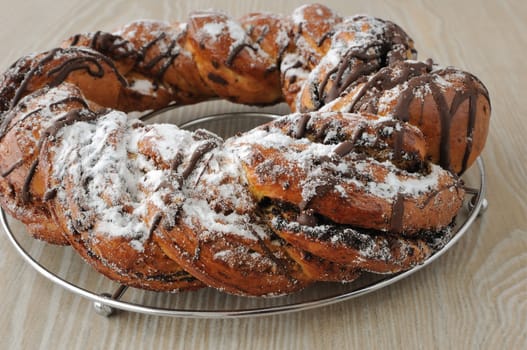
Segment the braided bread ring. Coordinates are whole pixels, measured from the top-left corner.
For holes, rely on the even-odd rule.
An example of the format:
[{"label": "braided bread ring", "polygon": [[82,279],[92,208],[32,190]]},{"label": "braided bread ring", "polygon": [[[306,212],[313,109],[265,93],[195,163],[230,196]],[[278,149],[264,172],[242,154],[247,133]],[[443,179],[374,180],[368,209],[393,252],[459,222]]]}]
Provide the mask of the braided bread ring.
[{"label": "braided bread ring", "polygon": [[[290,293],[318,280],[353,280],[364,270],[379,273],[401,271],[424,260],[449,237],[451,221],[460,207],[464,189],[454,173],[463,173],[481,152],[488,130],[490,106],[487,90],[475,76],[453,68],[440,69],[430,62],[416,62],[412,40],[395,23],[365,16],[341,17],[322,5],[300,6],[291,16],[251,13],[237,22],[222,13],[204,12],[191,14],[188,23],[134,22],[113,33],[98,32],[72,36],[59,48],[19,59],[0,78],[0,205],[22,222],[35,237],[59,244],[71,244],[89,263],[106,276],[125,284],[153,290],[196,289],[206,284],[235,294],[270,295]],[[117,111],[156,110],[170,105],[195,103],[218,96],[235,102],[262,105],[286,100],[293,111],[329,111],[289,116],[226,142],[206,132],[186,133],[172,126],[147,126]],[[289,170],[284,173],[264,169],[269,166]],[[357,237],[368,244],[354,244]]]}]

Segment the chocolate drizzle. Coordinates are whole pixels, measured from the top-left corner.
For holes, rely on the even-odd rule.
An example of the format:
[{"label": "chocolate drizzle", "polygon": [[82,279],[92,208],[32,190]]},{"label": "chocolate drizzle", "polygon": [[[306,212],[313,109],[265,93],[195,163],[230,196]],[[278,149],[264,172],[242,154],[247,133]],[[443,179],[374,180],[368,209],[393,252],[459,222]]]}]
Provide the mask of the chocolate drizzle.
[{"label": "chocolate drizzle", "polygon": [[75,109],[67,113],[53,122],[52,125],[45,129],[41,134],[35,149],[34,155],[36,155],[36,159],[32,162],[21,191],[21,199],[23,203],[29,203],[30,197],[29,189],[39,163],[40,153],[43,148],[43,144],[50,138],[55,137],[58,132],[66,125],[70,125],[78,121],[88,121],[96,119],[99,116],[91,111]]},{"label": "chocolate drizzle", "polygon": [[[6,116],[5,115],[1,125],[0,126],[0,139],[2,139],[12,128],[13,127],[9,128],[9,126],[13,119],[14,118],[16,117],[16,112],[15,114],[12,110],[11,113]],[[41,111],[41,108],[37,108],[39,109],[34,110],[20,118],[20,122],[21,121]]]},{"label": "chocolate drizzle", "polygon": [[55,59],[60,60],[65,56],[70,56],[57,66],[47,71],[47,77],[55,76],[52,80],[47,82],[47,86],[52,87],[57,86],[67,79],[70,73],[77,70],[84,70],[93,77],[100,78],[105,74],[102,63],[108,65],[123,86],[127,86],[127,83],[123,76],[119,73],[113,61],[101,54],[84,50],[77,48],[69,48],[65,49],[57,48],[48,52],[44,57],[37,61],[32,63],[33,65],[25,75],[23,80],[18,86],[14,95],[11,101],[9,109],[13,109],[27,91],[28,86],[32,79],[38,74],[42,74],[44,65]]},{"label": "chocolate drizzle", "polygon": [[[53,109],[62,104],[65,104],[73,102],[81,104],[85,108],[89,109],[89,106],[83,98],[75,96],[70,96],[68,97],[53,103],[49,104],[49,109]],[[18,114],[13,112],[15,111],[11,111],[11,113],[5,116],[0,126],[0,140],[15,126],[9,127],[9,126],[13,119]],[[28,113],[17,119],[17,123],[19,123],[26,119],[35,115],[41,112],[43,108],[40,107]],[[38,91],[43,91],[42,89]]]},{"label": "chocolate drizzle", "polygon": [[7,169],[6,171],[2,172],[0,176],[5,177],[9,175],[13,171],[25,162],[23,161],[25,160],[21,159],[20,160],[16,162]]},{"label": "chocolate drizzle", "polygon": [[[131,56],[135,54],[131,47],[130,43],[119,36],[109,33],[97,31],[93,36],[89,44],[89,47],[104,54],[108,55],[117,60]],[[71,46],[76,45],[72,40]]]},{"label": "chocolate drizzle", "polygon": [[79,34],[74,35],[71,39],[70,46],[76,46],[78,43],[81,37],[81,35]]},{"label": "chocolate drizzle", "polygon": [[314,182],[317,184],[314,190],[315,193],[308,198],[301,201],[298,206],[300,213],[297,217],[297,221],[303,225],[310,226],[315,226],[318,222],[318,221],[315,215],[315,211],[309,207],[314,199],[324,195],[333,189],[335,184],[334,179],[330,178],[324,179],[318,179]]},{"label": "chocolate drizzle", "polygon": [[155,57],[150,60],[149,62],[144,64],[144,68],[148,69],[149,70],[151,69],[164,58],[171,58],[170,62],[178,55],[172,55],[172,51],[176,45],[176,41],[172,40],[169,46],[166,51],[161,53]]},{"label": "chocolate drizzle", "polygon": [[45,202],[49,201],[53,199],[57,196],[57,188],[53,188],[47,191],[46,191],[43,197],[43,201]]},{"label": "chocolate drizzle", "polygon": [[[449,68],[434,70],[433,62],[429,59],[425,62],[402,61],[381,69],[370,77],[360,88],[351,101],[349,107],[349,112],[361,112],[366,105],[368,113],[378,113],[378,99],[385,91],[404,84],[404,88],[400,92],[395,105],[391,113],[395,119],[414,124],[421,122],[423,115],[417,119],[410,120],[410,105],[416,99],[417,90],[422,95],[426,86],[429,90],[437,109],[440,123],[439,163],[443,168],[452,170],[450,150],[452,120],[462,103],[468,100],[469,105],[465,152],[463,158],[461,172],[465,172],[472,149],[473,136],[476,120],[477,99],[480,94],[488,98],[488,93],[475,77],[468,73]],[[463,74],[462,88],[458,88],[450,104],[446,100],[442,87],[438,84],[437,79],[450,74]],[[397,160],[401,158],[401,147],[404,136],[403,128],[395,129],[394,155]],[[421,115],[424,109],[421,105]]]},{"label": "chocolate drizzle", "polygon": [[249,44],[250,43],[243,42],[239,43],[238,43],[231,48],[227,58],[225,62],[226,66],[231,67],[234,61],[234,60],[242,50],[246,47],[250,48],[254,53],[258,50]]},{"label": "chocolate drizzle", "polygon": [[321,37],[317,42],[317,47],[321,47],[323,44],[325,40],[329,39],[333,36],[335,32],[331,30],[324,33]]},{"label": "chocolate drizzle", "polygon": [[63,99],[53,103],[49,104],[49,109],[53,109],[62,104],[75,103],[81,104],[84,108],[89,109],[89,107],[85,99],[81,97],[77,96],[70,96]]},{"label": "chocolate drizzle", "polygon": [[[351,47],[346,54],[342,56],[337,66],[327,72],[325,77],[320,83],[318,87],[318,93],[325,105],[338,97],[348,88],[361,76],[369,74],[377,70],[380,64],[378,58],[379,44],[374,43],[363,47]],[[325,89],[330,79],[334,82],[326,93]],[[367,52],[372,50],[376,53],[371,54]],[[359,60],[363,62],[358,63]]]},{"label": "chocolate drizzle", "polygon": [[352,142],[348,141],[343,141],[345,142],[341,142],[334,150],[334,154],[335,153],[341,157],[343,157],[352,151],[354,147],[354,145]]},{"label": "chocolate drizzle", "polygon": [[469,119],[467,128],[466,143],[466,148],[463,156],[461,174],[465,171],[467,167],[468,160],[472,151],[473,137],[474,130],[476,118],[475,119],[477,106],[476,103],[477,99],[477,95],[475,96],[469,96]]},{"label": "chocolate drizzle", "polygon": [[294,137],[297,139],[303,138],[305,135],[307,129],[307,125],[312,115],[308,114],[304,114],[300,116],[301,117],[297,120],[296,127],[294,134]]},{"label": "chocolate drizzle", "polygon": [[[412,50],[412,41],[403,30],[392,22],[375,18],[374,21],[382,23],[382,33],[378,33],[369,29],[365,29],[364,24],[370,24],[371,18],[364,16],[354,16],[349,24],[357,34],[366,35],[368,43],[361,46],[351,46],[345,54],[340,54],[341,58],[336,67],[329,69],[317,87],[313,88],[314,100],[318,101],[320,105],[326,104],[332,101],[338,97],[352,86],[360,82],[364,81],[365,77],[377,71],[382,67],[390,66],[396,63],[407,59],[408,52]],[[318,47],[322,45],[326,39],[332,37],[335,33],[330,30],[323,35],[317,43]],[[325,89],[330,81],[332,82],[330,89]]]},{"label": "chocolate drizzle", "polygon": [[162,217],[163,219],[163,214],[160,212],[159,212],[155,214],[151,224],[148,232],[148,236],[151,236],[158,226],[161,221]]},{"label": "chocolate drizzle", "polygon": [[100,78],[104,76],[104,70],[101,64],[95,58],[91,57],[79,57],[75,58],[72,58],[55,67],[47,72],[48,77],[55,75],[55,78],[49,84],[49,86],[53,87],[58,85],[66,79],[71,72],[78,70],[84,70],[93,77]]},{"label": "chocolate drizzle", "polygon": [[401,232],[403,227],[404,209],[404,194],[398,193],[393,203],[390,224],[390,231],[396,233]]},{"label": "chocolate drizzle", "polygon": [[11,101],[9,109],[12,109],[20,100],[23,96],[27,89],[27,87],[30,81],[37,72],[40,71],[44,64],[45,64],[53,59],[55,55],[60,49],[57,48],[50,51],[27,72],[23,80],[18,87]]},{"label": "chocolate drizzle", "polygon": [[[376,89],[379,95],[384,91],[392,88],[407,81],[411,77],[420,74],[431,71],[432,67],[432,62],[410,62],[407,61],[403,62],[398,62],[392,66],[382,68],[369,78],[367,82],[363,84],[359,90],[353,98],[349,107],[349,112],[357,110],[356,106],[359,101],[364,97],[367,92],[370,93]],[[373,107],[372,113],[377,113],[377,109]],[[399,70],[398,76],[395,76],[394,71]]]},{"label": "chocolate drizzle", "polygon": [[198,162],[203,156],[203,155],[207,153],[213,149],[217,146],[216,142],[212,141],[209,141],[202,144],[195,149],[187,165],[182,174],[183,179],[187,179],[188,177],[192,172],[195,168]]},{"label": "chocolate drizzle", "polygon": [[[415,99],[414,89],[425,85],[429,87],[433,99],[436,105],[440,120],[441,131],[439,149],[439,165],[446,169],[451,170],[451,164],[450,145],[451,137],[452,119],[461,103],[467,99],[474,102],[479,91],[473,86],[468,85],[467,76],[464,80],[463,84],[467,92],[457,90],[450,106],[448,104],[440,86],[435,81],[435,76],[440,76],[448,72],[448,70],[441,70],[427,73],[410,79],[405,89],[401,93],[393,112],[394,117],[403,121],[409,121],[410,117],[409,109],[411,102]],[[467,125],[467,134],[472,136],[475,122],[475,108],[469,108],[469,125]],[[467,144],[464,158],[468,158],[470,152],[471,144],[467,138]],[[474,95],[474,99],[470,97]]]},{"label": "chocolate drizzle", "polygon": [[[262,28],[260,33],[258,37],[255,41],[258,45],[259,44],[263,41],[265,37],[269,32],[269,25],[267,24],[265,24]],[[252,26],[249,35],[251,36],[253,29],[254,31],[254,26]]]},{"label": "chocolate drizzle", "polygon": [[228,80],[227,82],[224,78],[219,75],[209,72],[207,76],[208,79],[213,82],[224,86],[228,85]]},{"label": "chocolate drizzle", "polygon": [[37,158],[31,165],[26,178],[25,179],[21,192],[21,197],[22,203],[26,204],[30,202],[29,188],[32,180],[35,174],[37,167],[39,163],[38,156],[37,154]]},{"label": "chocolate drizzle", "polygon": [[161,32],[158,36],[149,42],[147,43],[139,49],[136,63],[140,63],[141,62],[145,59],[147,51],[152,47],[158,42],[162,40],[166,37],[166,33],[165,32]]},{"label": "chocolate drizzle", "polygon": [[393,156],[395,160],[401,160],[403,156],[403,150],[404,136],[405,132],[403,128],[399,125],[396,124],[394,128],[395,137],[394,138],[393,152]]},{"label": "chocolate drizzle", "polygon": [[[167,38],[166,32],[162,32],[155,38],[140,48],[136,56],[136,66],[142,63],[142,67],[147,70],[152,70],[157,65],[164,60],[154,78],[158,81],[162,80],[166,72],[175,60],[180,54],[180,50],[178,46],[178,42],[186,33],[186,31],[181,31],[175,38],[171,39],[167,47],[163,52],[161,49],[161,45],[157,45],[159,43]],[[146,56],[148,51],[156,45],[158,46],[159,54],[151,59],[147,62],[145,62]]]}]

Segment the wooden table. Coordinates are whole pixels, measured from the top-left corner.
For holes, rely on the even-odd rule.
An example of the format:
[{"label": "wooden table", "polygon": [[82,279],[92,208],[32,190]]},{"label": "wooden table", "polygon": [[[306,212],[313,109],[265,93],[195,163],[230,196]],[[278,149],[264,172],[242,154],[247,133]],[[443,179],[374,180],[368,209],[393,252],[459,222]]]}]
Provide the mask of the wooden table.
[{"label": "wooden table", "polygon": [[[527,5],[520,0],[498,1],[332,1],[325,2],[342,14],[366,13],[393,20],[402,26],[414,39],[421,58],[433,57],[437,62],[458,66],[474,73],[483,80],[491,93],[493,114],[489,138],[483,155],[487,166],[489,210],[473,226],[465,237],[435,263],[399,283],[360,298],[313,310],[269,317],[227,320],[185,319],[159,317],[123,312],[107,319],[93,312],[90,302],[71,293],[45,279],[24,262],[3,233],[0,234],[0,349],[106,349],[167,348],[202,349],[238,348],[265,349],[327,349],[358,348],[453,349],[484,348],[519,349],[527,346],[527,103],[521,101],[527,92]],[[7,1],[0,2],[1,44],[0,68],[4,70],[19,57],[30,52],[53,48],[62,39],[79,32],[113,29],[133,19],[146,18],[184,20],[187,13],[194,9],[217,8],[235,16],[258,10],[289,13],[303,1],[254,0],[241,2],[221,0],[165,1],[150,2],[144,1]],[[243,106],[208,105],[193,107],[194,116],[222,110],[244,110]]]}]

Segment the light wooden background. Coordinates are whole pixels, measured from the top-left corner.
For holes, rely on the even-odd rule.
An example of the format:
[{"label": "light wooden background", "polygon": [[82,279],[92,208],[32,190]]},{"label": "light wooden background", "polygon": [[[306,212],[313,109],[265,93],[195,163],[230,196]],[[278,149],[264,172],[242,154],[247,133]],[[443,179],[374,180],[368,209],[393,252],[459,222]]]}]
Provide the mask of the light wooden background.
[{"label": "light wooden background", "polygon": [[[271,317],[231,320],[205,320],[153,317],[123,312],[106,320],[92,311],[91,303],[49,282],[29,267],[15,251],[4,234],[0,233],[0,349],[134,349],[138,348],[225,349],[317,349],[368,348],[441,349],[526,349],[527,345],[527,107],[525,96],[527,92],[527,3],[520,0],[498,1],[458,0],[440,1],[333,1],[325,2],[342,14],[367,13],[397,21],[414,39],[421,58],[432,57],[440,63],[459,66],[476,74],[485,82],[491,94],[493,113],[490,134],[484,156],[487,165],[489,210],[454,248],[432,265],[407,279],[383,290],[354,300],[315,310]],[[188,12],[195,9],[218,8],[236,16],[256,10],[289,13],[303,1],[265,0],[235,1],[220,0],[164,1],[95,1],[91,0],[29,1],[1,0],[0,5],[0,69],[4,70],[15,60],[26,53],[52,48],[63,38],[79,32],[112,29],[133,19],[148,18],[183,20]],[[193,108],[196,116],[215,110],[209,106]]]}]

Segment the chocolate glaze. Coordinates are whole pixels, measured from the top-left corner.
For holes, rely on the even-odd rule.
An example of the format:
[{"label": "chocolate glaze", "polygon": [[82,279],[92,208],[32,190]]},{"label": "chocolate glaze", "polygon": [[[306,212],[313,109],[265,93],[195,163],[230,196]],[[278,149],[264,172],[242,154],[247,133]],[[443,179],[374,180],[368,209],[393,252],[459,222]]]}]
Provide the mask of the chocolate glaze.
[{"label": "chocolate glaze", "polygon": [[[363,47],[351,47],[346,54],[342,56],[337,66],[327,72],[325,77],[320,83],[317,90],[319,95],[324,103],[327,104],[336,98],[355,82],[361,76],[369,74],[375,71],[379,66],[378,57],[378,53],[369,54],[368,52],[371,48],[375,52],[381,49],[377,43],[372,43]],[[335,75],[329,91],[325,91],[327,85],[334,73]],[[363,62],[358,63],[359,60]]]},{"label": "chocolate glaze", "polygon": [[[93,54],[86,51],[80,51],[85,57],[74,57],[67,60],[60,65],[48,71],[48,77],[56,73],[57,75],[53,81],[48,85],[52,87],[58,85],[64,81],[72,71],[79,70],[85,70],[93,77],[100,78],[105,75],[104,69],[100,61],[101,61],[108,65],[123,86],[128,86],[127,82],[124,77],[120,74],[115,65],[114,62],[105,56],[100,54]],[[90,67],[90,63],[96,66],[96,70],[95,71]]]},{"label": "chocolate glaze", "polygon": [[27,89],[27,86],[35,74],[40,70],[41,70],[42,66],[53,59],[55,55],[61,49],[57,48],[50,51],[39,61],[34,64],[31,68],[25,75],[23,81],[19,84],[17,89],[11,101],[9,109],[12,109],[20,100],[23,96]]},{"label": "chocolate glaze", "polygon": [[175,47],[177,42],[173,39],[165,52],[160,52],[160,54],[153,58],[147,63],[144,64],[144,68],[148,69],[148,70],[152,69],[155,65],[161,61],[162,59],[167,58],[172,56],[172,51]]},{"label": "chocolate glaze", "polygon": [[308,226],[315,226],[318,221],[314,214],[315,214],[314,210],[308,208],[315,197],[319,197],[327,193],[333,189],[335,184],[333,178],[327,178],[322,181],[318,181],[323,185],[319,185],[315,188],[315,192],[310,198],[304,199],[299,203],[298,208],[300,209],[300,213],[297,217],[297,221],[302,224]]},{"label": "chocolate glaze", "polygon": [[253,52],[257,52],[257,49],[249,44],[250,43],[242,42],[237,44],[232,47],[231,48],[227,58],[225,62],[226,66],[231,67],[232,67],[233,62],[234,60],[241,51],[246,47],[250,48]]},{"label": "chocolate glaze", "polygon": [[[466,145],[461,172],[465,171],[472,148],[472,138],[476,122],[477,99],[480,94],[488,99],[488,93],[481,83],[473,75],[450,68],[435,70],[431,59],[424,62],[402,61],[381,69],[370,77],[360,88],[350,103],[349,112],[362,112],[365,106],[369,106],[368,112],[377,113],[378,104],[375,102],[384,92],[397,86],[405,85],[398,97],[392,113],[395,118],[405,122],[410,121],[409,107],[416,97],[416,91],[423,93],[420,88],[428,86],[440,118],[441,128],[439,165],[446,169],[451,169],[450,145],[451,121],[461,104],[468,100],[469,106],[469,112],[467,130]],[[463,74],[462,88],[456,89],[454,97],[449,106],[442,88],[436,81],[436,78],[453,73]],[[401,131],[395,137],[395,158],[400,157],[401,144],[405,133]],[[412,121],[413,125],[425,116],[421,115],[418,121]]]},{"label": "chocolate glaze", "polygon": [[20,160],[16,162],[5,171],[1,173],[0,177],[5,177],[7,176],[13,171],[17,168],[24,163],[23,159]]},{"label": "chocolate glaze", "polygon": [[53,199],[57,196],[57,188],[53,188],[45,192],[43,199],[44,203],[45,202],[49,201]]},{"label": "chocolate glaze", "polygon": [[[166,31],[161,33],[157,36],[137,50],[134,50],[130,42],[116,35],[99,31],[93,34],[89,43],[86,46],[109,56],[117,60],[132,57],[135,61],[134,66],[150,71],[161,62],[162,63],[153,78],[157,81],[161,81],[168,69],[179,55],[180,51],[177,46],[178,41],[186,34],[186,29],[177,34],[175,38],[171,40],[166,49],[162,52],[161,45],[157,44],[168,38]],[[146,62],[147,52],[155,46],[158,46],[159,54]],[[71,46],[78,45],[81,35],[77,35],[72,38]]]},{"label": "chocolate glaze", "polygon": [[79,34],[74,35],[71,39],[70,46],[76,46],[78,44],[79,40],[81,37],[81,35]]},{"label": "chocolate glaze", "polygon": [[[412,41],[403,30],[392,22],[379,19],[375,20],[384,23],[382,34],[375,34],[376,38],[371,40],[370,44],[359,47],[351,47],[341,58],[337,66],[327,72],[325,76],[313,90],[315,105],[319,108],[322,104],[326,104],[335,99],[352,86],[358,83],[368,75],[376,71],[383,66],[389,66],[397,62],[407,59],[407,55],[409,50],[415,53],[412,49]],[[365,16],[354,16],[351,22],[357,22],[355,25],[362,28],[361,21],[369,23],[369,19]],[[325,39],[335,34],[329,30],[320,40],[317,44],[321,46]],[[329,91],[325,91],[330,80],[333,82]]]},{"label": "chocolate glaze", "polygon": [[404,194],[398,193],[396,198],[393,203],[392,207],[392,211],[390,223],[390,232],[401,232],[403,227],[404,207]]},{"label": "chocolate glaze", "polygon": [[161,32],[157,37],[152,40],[141,47],[138,51],[137,59],[136,64],[138,64],[144,60],[146,56],[147,51],[152,47],[158,42],[162,40],[166,37],[166,33],[165,32]]},{"label": "chocolate glaze", "polygon": [[177,170],[177,169],[181,164],[183,160],[183,155],[182,153],[178,151],[176,154],[176,155],[172,161],[170,163],[170,169],[173,171]]},{"label": "chocolate glaze", "polygon": [[75,96],[70,96],[58,101],[50,104],[48,108],[53,109],[58,106],[62,104],[72,103],[72,102],[81,104],[84,108],[89,109],[89,107],[85,99],[81,97]]},{"label": "chocolate glaze", "polygon": [[9,109],[11,109],[17,104],[27,91],[27,87],[35,75],[42,74],[44,65],[55,59],[59,59],[64,55],[72,55],[73,57],[68,58],[55,67],[47,71],[47,77],[55,76],[51,82],[48,82],[48,86],[53,87],[62,83],[68,76],[72,72],[76,70],[84,70],[93,77],[99,78],[104,75],[103,63],[108,65],[123,86],[127,86],[127,83],[123,76],[119,73],[113,61],[107,57],[98,53],[88,51],[77,48],[57,48],[50,51],[39,60],[32,62],[32,67],[25,73],[24,78],[18,86],[14,95],[11,101]]},{"label": "chocolate glaze", "polygon": [[319,142],[323,142],[325,140],[327,132],[327,129],[330,128],[330,123],[324,123],[321,128],[317,129],[315,135],[315,139],[319,141]]},{"label": "chocolate glaze", "polygon": [[321,47],[326,39],[329,39],[334,35],[335,31],[331,30],[322,35],[321,37],[317,42],[317,46],[320,47]]},{"label": "chocolate glaze", "polygon": [[[15,118],[17,114],[13,112],[9,114],[5,115],[1,125],[0,126],[0,139],[1,139],[14,127],[13,125],[10,129],[9,126],[10,124],[13,119],[14,118]],[[21,121],[35,114],[36,114],[42,110],[42,108],[37,108],[39,109],[34,110],[20,118],[20,122]]]},{"label": "chocolate glaze", "polygon": [[308,114],[304,114],[300,116],[301,117],[297,120],[296,127],[294,134],[294,137],[297,139],[303,138],[305,135],[307,127],[307,125],[312,115]]},{"label": "chocolate glaze", "polygon": [[160,212],[159,212],[155,214],[150,227],[149,230],[148,235],[151,236],[158,226],[161,221],[162,217],[163,219],[163,214]]},{"label": "chocolate glaze", "polygon": [[[84,107],[88,109],[89,107],[85,100],[82,97],[71,96],[56,102],[52,103],[48,106],[51,110],[61,104],[64,104],[74,102],[81,104]],[[10,114],[4,115],[4,119],[0,125],[0,140],[14,127],[13,125],[10,129],[9,125],[13,119],[17,114],[12,111]],[[17,124],[18,123],[28,118],[41,112],[43,108],[40,107],[24,115],[17,120]]]},{"label": "chocolate glaze", "polygon": [[98,115],[88,110],[83,110],[75,109],[70,111],[63,116],[57,119],[47,128],[42,132],[35,148],[34,155],[36,155],[36,159],[32,162],[21,191],[21,199],[23,203],[28,203],[30,200],[30,195],[29,190],[31,182],[34,176],[39,163],[39,156],[43,145],[49,137],[54,137],[64,126],[73,124],[74,122],[81,121],[88,121],[96,119]]},{"label": "chocolate glaze", "polygon": [[[267,24],[265,24],[262,28],[260,33],[258,37],[255,41],[258,44],[260,44],[265,38],[269,32],[269,25]],[[249,33],[248,33],[250,37],[252,34],[253,29],[254,31],[254,26],[251,26],[251,29]]]},{"label": "chocolate glaze", "polygon": [[161,51],[161,46],[159,46],[159,54],[151,59],[149,62],[145,62],[147,52],[161,41],[168,37],[165,32],[161,32],[158,36],[139,49],[135,56],[136,60],[135,65],[137,66],[141,64],[144,69],[149,70],[153,69],[158,63],[164,60],[154,78],[158,81],[162,80],[166,72],[180,53],[179,47],[176,51],[179,40],[186,34],[185,30],[178,33],[176,37],[170,41],[165,51]]},{"label": "chocolate glaze", "polygon": [[404,128],[398,128],[394,127],[394,131],[395,135],[394,139],[393,156],[395,160],[401,160],[403,156],[403,151],[402,149],[404,141],[404,135],[405,133]]},{"label": "chocolate glaze", "polygon": [[211,72],[209,74],[208,72],[207,78],[211,81],[219,84],[224,86],[228,85],[228,81],[227,81],[222,77],[219,75],[218,75]]},{"label": "chocolate glaze", "polygon": [[335,153],[341,157],[343,157],[352,151],[354,147],[354,145],[352,142],[348,141],[343,141],[345,142],[342,142],[333,150],[334,152]]},{"label": "chocolate glaze", "polygon": [[476,106],[477,99],[477,95],[475,96],[469,96],[469,119],[467,128],[466,143],[466,148],[463,156],[461,174],[465,171],[467,167],[468,160],[472,150],[473,136],[476,119],[476,112],[477,104]]},{"label": "chocolate glaze", "polygon": [[[382,91],[390,89],[408,80],[412,76],[418,75],[421,72],[425,72],[431,70],[431,63],[419,62],[411,62],[413,63],[408,62],[398,63],[390,67],[384,67],[370,77],[366,83],[362,85],[360,89],[352,100],[348,111],[354,111],[357,104],[366,93],[375,89],[379,89],[379,96]],[[399,79],[394,79],[394,69],[401,69],[399,75]],[[373,112],[373,114],[377,112],[376,108]]]},{"label": "chocolate glaze", "polygon": [[39,163],[38,159],[38,155],[37,158],[31,165],[21,191],[21,197],[22,203],[28,204],[30,200],[29,189],[32,179],[33,178],[36,171],[36,169]]},{"label": "chocolate glaze", "polygon": [[58,85],[66,79],[71,72],[78,70],[85,70],[90,76],[100,78],[104,76],[104,70],[101,64],[95,58],[91,57],[78,57],[67,60],[61,64],[54,68],[49,70],[47,74],[50,77],[55,75],[55,78],[49,84],[49,86],[53,87]]},{"label": "chocolate glaze", "polygon": [[[21,197],[23,202],[26,203],[29,201],[29,188],[30,184],[38,165],[38,155],[36,160],[32,163],[29,170],[22,189]],[[41,137],[37,143],[35,154],[39,154],[44,139],[49,136],[54,136],[61,126],[54,124],[58,122],[61,123],[59,118],[53,125],[42,133]],[[87,107],[86,101],[78,97],[72,96],[56,102],[49,105],[49,109],[60,104],[71,102],[79,102],[85,107]],[[11,129],[7,128],[11,120],[16,115],[14,112],[10,117],[6,118],[0,128],[0,139]],[[21,159],[16,162],[8,169],[1,174],[4,177],[9,175],[13,171],[24,163],[24,159]],[[21,117],[19,121],[21,121],[31,116],[36,114],[42,110],[42,108],[38,108]],[[71,123],[72,116],[69,111],[64,117],[67,123]]]},{"label": "chocolate glaze", "polygon": [[168,69],[179,55],[179,51],[176,53],[171,54],[167,56],[166,55],[167,60],[163,63],[155,77],[158,80],[162,80],[165,74]]},{"label": "chocolate glaze", "polygon": [[[130,43],[126,40],[116,35],[109,33],[105,32],[97,31],[93,36],[89,44],[89,47],[95,50],[112,57],[113,58],[118,60],[127,57],[135,55],[135,52],[129,49]],[[72,41],[71,45],[73,46],[77,44]]]},{"label": "chocolate glaze", "polygon": [[[2,76],[0,76],[0,112],[2,113],[10,109],[11,101],[16,91],[16,89],[23,81],[28,71],[32,68],[31,65],[33,61],[33,57],[27,56],[20,58],[14,62]],[[2,118],[1,113],[0,118]]]},{"label": "chocolate glaze", "polygon": [[184,170],[182,174],[183,179],[186,179],[192,172],[195,168],[198,162],[203,156],[203,155],[207,153],[213,149],[217,146],[217,143],[213,141],[209,141],[202,144],[196,148],[191,156],[191,157],[188,164]]}]

